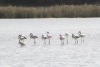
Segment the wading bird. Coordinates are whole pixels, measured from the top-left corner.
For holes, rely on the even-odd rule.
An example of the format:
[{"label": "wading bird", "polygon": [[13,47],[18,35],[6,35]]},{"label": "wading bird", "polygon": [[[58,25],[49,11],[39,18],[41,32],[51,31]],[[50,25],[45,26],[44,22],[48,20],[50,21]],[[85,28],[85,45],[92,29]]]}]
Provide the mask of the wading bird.
[{"label": "wading bird", "polygon": [[76,44],[76,40],[78,44],[78,40],[79,36],[74,36],[76,35],[72,34],[72,38],[76,39],[75,40],[75,44]]},{"label": "wading bird", "polygon": [[50,40],[52,37],[49,33],[48,31],[47,33],[47,37],[49,41],[49,45],[50,44]]},{"label": "wading bird", "polygon": [[19,35],[18,38],[20,40],[24,42],[24,39],[28,39],[23,35]]},{"label": "wading bird", "polygon": [[65,37],[60,34],[60,36],[61,44],[64,45],[64,41]]},{"label": "wading bird", "polygon": [[[78,32],[79,36],[80,38],[81,36],[81,42],[84,42],[84,39],[85,35],[80,33],[82,32],[80,31]],[[83,39],[83,40],[82,41],[82,39]]]},{"label": "wading bird", "polygon": [[19,43],[17,43],[21,45],[21,47],[25,46],[24,42],[23,42],[19,40]]},{"label": "wading bird", "polygon": [[44,40],[44,44],[46,44],[46,42],[47,36],[42,35],[42,40]]},{"label": "wading bird", "polygon": [[39,37],[35,35],[34,36],[31,32],[29,36],[30,36],[30,39],[34,39],[34,45],[36,43],[35,39]]},{"label": "wading bird", "polygon": [[68,43],[68,37],[69,33],[66,32],[65,35],[67,39],[67,45]]}]

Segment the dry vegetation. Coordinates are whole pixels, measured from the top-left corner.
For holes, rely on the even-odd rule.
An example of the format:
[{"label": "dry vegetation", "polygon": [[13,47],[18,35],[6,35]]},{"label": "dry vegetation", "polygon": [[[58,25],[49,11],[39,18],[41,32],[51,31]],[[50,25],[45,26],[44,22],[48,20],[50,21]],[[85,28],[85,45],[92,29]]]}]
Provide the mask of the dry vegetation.
[{"label": "dry vegetation", "polygon": [[5,7],[0,7],[0,18],[53,18],[51,17],[55,18],[59,18],[66,17],[70,18],[77,17],[100,17],[100,6],[96,5],[90,5],[84,4],[86,5],[59,5],[61,6],[57,5],[48,7],[15,7],[11,6]]}]

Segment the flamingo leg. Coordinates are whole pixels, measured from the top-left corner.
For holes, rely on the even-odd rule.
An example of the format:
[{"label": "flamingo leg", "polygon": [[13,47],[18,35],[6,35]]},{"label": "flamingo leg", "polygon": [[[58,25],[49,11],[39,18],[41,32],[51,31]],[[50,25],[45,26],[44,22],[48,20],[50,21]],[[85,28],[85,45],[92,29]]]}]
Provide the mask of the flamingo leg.
[{"label": "flamingo leg", "polygon": [[42,44],[45,44],[45,40],[44,38],[44,43]]},{"label": "flamingo leg", "polygon": [[83,38],[83,43],[84,41],[84,36]]},{"label": "flamingo leg", "polygon": [[46,39],[44,39],[44,44],[46,44]]},{"label": "flamingo leg", "polygon": [[64,39],[63,41],[63,46],[64,44]]},{"label": "flamingo leg", "polygon": [[49,45],[50,43],[50,37],[49,39]]},{"label": "flamingo leg", "polygon": [[45,43],[45,38],[44,40],[44,45]]},{"label": "flamingo leg", "polygon": [[82,41],[82,36],[81,38],[81,43]]},{"label": "flamingo leg", "polygon": [[67,37],[67,45],[68,43],[68,35]]},{"label": "flamingo leg", "polygon": [[34,40],[34,45],[36,42],[34,38]]},{"label": "flamingo leg", "polygon": [[75,40],[75,45],[76,43],[76,38]]},{"label": "flamingo leg", "polygon": [[62,45],[62,41],[61,39],[61,43]]},{"label": "flamingo leg", "polygon": [[46,38],[45,40],[45,45],[46,43]]}]

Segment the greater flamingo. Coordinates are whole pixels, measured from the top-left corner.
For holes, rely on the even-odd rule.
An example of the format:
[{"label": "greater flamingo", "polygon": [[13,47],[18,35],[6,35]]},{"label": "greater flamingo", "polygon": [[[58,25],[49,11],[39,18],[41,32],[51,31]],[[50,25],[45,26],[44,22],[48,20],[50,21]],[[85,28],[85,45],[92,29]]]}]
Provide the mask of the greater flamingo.
[{"label": "greater flamingo", "polygon": [[[79,36],[80,38],[81,36],[81,42],[84,42],[84,39],[85,35],[80,33],[82,32],[80,31],[78,32]],[[83,39],[83,40],[82,41],[82,39]]]},{"label": "greater flamingo", "polygon": [[21,47],[25,46],[24,42],[23,42],[19,40],[19,43],[17,43],[21,45]]},{"label": "greater flamingo", "polygon": [[67,45],[68,43],[68,37],[69,33],[66,32],[65,35],[67,39]]},{"label": "greater flamingo", "polygon": [[64,41],[65,37],[60,34],[60,38],[62,46],[64,43]]},{"label": "greater flamingo", "polygon": [[20,40],[24,42],[24,39],[28,39],[23,35],[19,35],[18,38]]},{"label": "greater flamingo", "polygon": [[42,39],[44,40],[44,44],[46,44],[46,42],[47,36],[42,35]]},{"label": "greater flamingo", "polygon": [[78,40],[79,36],[74,36],[76,35],[72,34],[72,38],[76,39],[75,40],[75,45],[77,40],[77,44],[78,42],[77,38]]},{"label": "greater flamingo", "polygon": [[52,38],[52,37],[49,33],[48,31],[47,33],[47,37],[49,41],[49,45],[50,43],[50,38]]},{"label": "greater flamingo", "polygon": [[31,32],[30,35],[29,35],[31,39],[34,39],[34,45],[36,43],[35,39],[39,37],[35,35],[34,36]]}]

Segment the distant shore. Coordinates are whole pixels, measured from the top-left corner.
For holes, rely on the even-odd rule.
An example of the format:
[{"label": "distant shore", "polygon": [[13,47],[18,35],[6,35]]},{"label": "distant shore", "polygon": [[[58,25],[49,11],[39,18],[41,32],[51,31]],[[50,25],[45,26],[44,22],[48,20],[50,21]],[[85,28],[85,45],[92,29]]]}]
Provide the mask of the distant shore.
[{"label": "distant shore", "polygon": [[73,18],[84,17],[82,18],[89,17],[100,17],[100,6],[96,5],[89,5],[86,4],[82,5],[58,5],[47,7],[18,7],[10,6],[4,7],[0,7],[0,18]]}]

